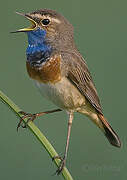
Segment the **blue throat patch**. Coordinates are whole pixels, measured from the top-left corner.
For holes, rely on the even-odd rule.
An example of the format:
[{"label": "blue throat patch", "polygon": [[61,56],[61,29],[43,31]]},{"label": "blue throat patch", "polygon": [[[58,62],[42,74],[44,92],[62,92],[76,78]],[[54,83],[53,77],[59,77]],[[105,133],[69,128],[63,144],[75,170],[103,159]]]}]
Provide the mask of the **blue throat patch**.
[{"label": "blue throat patch", "polygon": [[38,66],[43,62],[45,61],[50,57],[52,50],[51,46],[46,43],[46,31],[39,28],[36,30],[26,32],[28,37],[28,46],[26,50],[27,61],[29,61],[30,65],[34,66]]}]

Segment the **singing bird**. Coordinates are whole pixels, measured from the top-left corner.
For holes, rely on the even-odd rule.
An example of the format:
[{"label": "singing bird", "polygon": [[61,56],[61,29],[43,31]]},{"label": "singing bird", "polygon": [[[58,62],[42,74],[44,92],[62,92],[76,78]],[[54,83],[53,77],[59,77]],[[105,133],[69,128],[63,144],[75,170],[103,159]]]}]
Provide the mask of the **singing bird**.
[{"label": "singing bird", "polygon": [[[60,174],[66,162],[71,129],[74,112],[77,112],[87,116],[100,128],[109,141],[113,146],[120,147],[121,143],[118,136],[112,128],[104,117],[96,89],[94,84],[90,73],[84,59],[78,50],[74,42],[73,27],[68,21],[68,20],[54,10],[42,9],[29,13],[23,14],[17,13],[25,17],[32,23],[31,27],[20,29],[14,32],[25,32],[28,37],[28,46],[26,50],[26,57],[27,55],[26,65],[27,71],[31,79],[33,80],[43,96],[47,98],[60,108],[55,110],[33,114],[28,114],[24,113],[24,118],[29,117],[32,121],[38,116],[48,113],[56,112],[62,110],[66,111],[69,116],[68,125],[68,130],[66,144],[65,152],[63,157],[53,157],[61,159],[57,174]],[[18,125],[18,129],[20,127],[22,119],[21,119]]]}]

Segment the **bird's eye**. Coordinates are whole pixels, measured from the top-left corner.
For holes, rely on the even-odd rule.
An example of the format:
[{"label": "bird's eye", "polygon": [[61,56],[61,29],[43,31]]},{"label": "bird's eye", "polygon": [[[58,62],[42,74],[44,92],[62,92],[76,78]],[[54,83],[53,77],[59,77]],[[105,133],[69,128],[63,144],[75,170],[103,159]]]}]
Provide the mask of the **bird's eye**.
[{"label": "bird's eye", "polygon": [[48,25],[50,22],[50,20],[48,19],[43,19],[42,22],[43,25]]}]

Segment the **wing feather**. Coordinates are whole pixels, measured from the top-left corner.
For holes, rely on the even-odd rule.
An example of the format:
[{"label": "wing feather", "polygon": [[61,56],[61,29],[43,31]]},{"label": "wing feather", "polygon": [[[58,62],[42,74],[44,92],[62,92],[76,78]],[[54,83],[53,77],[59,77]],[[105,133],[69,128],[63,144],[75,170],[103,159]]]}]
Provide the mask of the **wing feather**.
[{"label": "wing feather", "polygon": [[63,62],[66,69],[66,75],[69,80],[76,86],[83,96],[85,96],[91,104],[99,113],[103,114],[102,111],[101,104],[100,106],[100,101],[98,97],[97,92],[95,87],[91,76],[87,66],[84,60],[81,56],[81,55],[74,53],[64,52],[62,55]]}]

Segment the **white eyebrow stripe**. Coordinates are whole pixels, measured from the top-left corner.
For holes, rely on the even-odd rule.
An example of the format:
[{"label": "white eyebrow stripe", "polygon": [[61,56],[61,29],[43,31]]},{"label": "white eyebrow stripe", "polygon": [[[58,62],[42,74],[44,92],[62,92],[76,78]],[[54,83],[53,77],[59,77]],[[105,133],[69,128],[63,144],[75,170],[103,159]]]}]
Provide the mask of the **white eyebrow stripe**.
[{"label": "white eyebrow stripe", "polygon": [[58,19],[54,18],[52,18],[53,21],[59,24],[62,22]]},{"label": "white eyebrow stripe", "polygon": [[36,17],[40,19],[43,18],[47,19],[48,18],[51,22],[51,20],[59,24],[62,22],[58,19],[53,17],[51,19],[51,17],[47,15],[46,17],[46,15],[36,14]]}]

